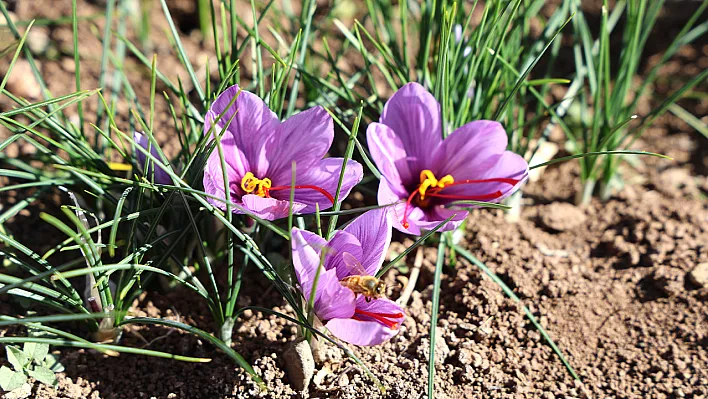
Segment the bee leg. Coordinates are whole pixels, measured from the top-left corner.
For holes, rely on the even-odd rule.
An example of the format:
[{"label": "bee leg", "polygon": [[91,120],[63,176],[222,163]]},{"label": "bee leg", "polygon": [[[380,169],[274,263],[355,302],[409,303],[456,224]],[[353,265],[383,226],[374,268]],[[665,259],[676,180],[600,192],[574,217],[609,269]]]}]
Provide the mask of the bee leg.
[{"label": "bee leg", "polygon": [[365,297],[365,299],[367,303],[371,302],[372,297],[371,299],[371,297]]}]

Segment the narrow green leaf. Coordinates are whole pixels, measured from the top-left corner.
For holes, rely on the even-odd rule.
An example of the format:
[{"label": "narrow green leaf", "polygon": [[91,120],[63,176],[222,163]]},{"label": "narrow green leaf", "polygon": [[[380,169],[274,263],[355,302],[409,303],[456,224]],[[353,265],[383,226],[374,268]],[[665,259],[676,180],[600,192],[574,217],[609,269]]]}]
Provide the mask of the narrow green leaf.
[{"label": "narrow green leaf", "polygon": [[[73,47],[75,78],[75,84],[77,93],[81,91],[81,68],[78,40],[78,29],[77,6],[77,0],[72,0],[72,25]],[[83,138],[84,136],[84,119],[83,104],[80,100],[77,104],[78,115],[79,117],[78,130]]]},{"label": "narrow green leaf", "polygon": [[[334,198],[333,209],[334,212],[338,212],[341,208],[341,203],[340,198],[342,186],[346,171],[347,164],[353,155],[355,145],[355,141],[357,136],[362,116],[363,104],[359,107],[359,113],[355,119],[353,127],[349,137],[342,163],[338,184]],[[330,239],[336,227],[338,216],[336,213],[330,218],[328,233],[326,238]]]},{"label": "narrow green leaf", "polygon": [[195,327],[175,321],[164,319],[160,319],[140,317],[124,320],[121,325],[138,324],[146,324],[161,325],[182,330],[195,335],[202,339],[206,340],[233,359],[237,364],[250,374],[254,381],[264,388],[265,386],[261,378],[256,373],[254,369],[248,364],[244,358],[230,347],[226,345],[220,340],[208,333]]},{"label": "narrow green leaf", "polygon": [[672,159],[671,157],[664,155],[656,153],[644,151],[632,150],[618,150],[616,151],[603,151],[582,153],[564,157],[554,159],[550,161],[539,164],[534,165],[529,167],[529,169],[534,169],[578,158],[581,158],[589,156],[602,155],[618,155],[622,154],[631,155],[645,155],[654,156],[666,159]]},{"label": "narrow green leaf", "polygon": [[407,248],[403,251],[395,258],[383,267],[377,272],[376,277],[380,278],[382,276],[401,259],[416,248],[424,243],[426,239],[431,236],[457,215],[454,214],[448,218],[440,223],[432,229],[418,239],[414,244]]},{"label": "narrow green leaf", "polygon": [[682,107],[675,103],[668,105],[668,110],[678,117],[680,118],[690,126],[707,138],[708,138],[708,125],[686,110]]},{"label": "narrow green leaf", "polygon": [[164,352],[116,345],[98,344],[88,344],[83,342],[67,340],[43,338],[11,337],[0,337],[0,344],[33,342],[44,343],[54,346],[61,346],[83,348],[89,348],[93,349],[97,346],[104,350],[110,350],[122,353],[137,354],[196,363],[204,363],[212,361],[208,358],[199,358],[176,355]]},{"label": "narrow green leaf", "polygon": [[498,285],[506,295],[517,303],[521,304],[526,315],[544,338],[549,345],[558,356],[568,371],[574,379],[578,380],[580,379],[570,364],[565,358],[562,352],[557,346],[550,336],[527,307],[522,304],[520,298],[504,282],[483,263],[466,250],[458,245],[453,245],[455,251],[481,270],[486,274]]},{"label": "narrow green leaf", "polygon": [[429,343],[430,343],[428,365],[428,398],[434,398],[434,393],[435,359],[436,333],[439,309],[441,278],[445,260],[445,254],[447,235],[443,234],[439,243],[435,268],[433,285]]},{"label": "narrow green leaf", "polygon": [[182,63],[187,70],[193,85],[201,102],[204,103],[206,98],[202,88],[191,63],[188,57],[181,41],[180,36],[175,26],[169,9],[165,0],[160,0],[163,12],[164,13],[172,34],[172,37],[178,50],[178,55]]},{"label": "narrow green leaf", "polygon": [[123,207],[128,196],[132,189],[132,187],[128,187],[123,193],[119,199],[118,204],[117,202],[115,213],[114,212],[113,224],[111,227],[108,246],[109,254],[111,257],[115,256],[116,240],[120,218],[122,211]]},{"label": "narrow green leaf", "polygon": [[3,90],[10,76],[16,62],[24,46],[26,39],[29,34],[33,24],[35,20],[31,21],[24,34],[20,40],[15,53],[7,69],[0,85],[0,94]]}]

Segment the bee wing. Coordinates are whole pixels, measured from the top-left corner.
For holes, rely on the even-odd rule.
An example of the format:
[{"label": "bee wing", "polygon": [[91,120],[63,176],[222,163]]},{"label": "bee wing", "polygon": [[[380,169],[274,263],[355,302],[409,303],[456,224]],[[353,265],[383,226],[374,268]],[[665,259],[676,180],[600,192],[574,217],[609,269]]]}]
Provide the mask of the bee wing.
[{"label": "bee wing", "polygon": [[349,270],[353,275],[363,275],[365,276],[369,274],[365,269],[361,263],[351,254],[347,252],[342,252],[342,258],[345,264]]}]

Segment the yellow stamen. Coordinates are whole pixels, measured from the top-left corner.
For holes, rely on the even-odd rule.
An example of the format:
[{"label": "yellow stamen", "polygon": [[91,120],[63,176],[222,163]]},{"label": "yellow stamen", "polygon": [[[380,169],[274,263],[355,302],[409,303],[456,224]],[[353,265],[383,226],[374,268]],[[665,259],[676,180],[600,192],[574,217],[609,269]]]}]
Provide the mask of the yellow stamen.
[{"label": "yellow stamen", "polygon": [[420,195],[420,199],[424,201],[426,191],[431,188],[443,188],[447,185],[454,183],[454,178],[449,174],[445,176],[438,180],[432,172],[433,171],[427,169],[420,172],[420,181],[421,183],[418,189]]},{"label": "yellow stamen", "polygon": [[252,172],[248,172],[243,176],[241,184],[241,188],[247,193],[253,193],[255,190],[255,194],[261,197],[268,197],[268,191],[272,186],[272,181],[268,178],[260,179],[256,178]]},{"label": "yellow stamen", "polygon": [[108,162],[107,164],[111,170],[118,171],[128,171],[132,169],[132,165],[123,163],[115,162]]}]

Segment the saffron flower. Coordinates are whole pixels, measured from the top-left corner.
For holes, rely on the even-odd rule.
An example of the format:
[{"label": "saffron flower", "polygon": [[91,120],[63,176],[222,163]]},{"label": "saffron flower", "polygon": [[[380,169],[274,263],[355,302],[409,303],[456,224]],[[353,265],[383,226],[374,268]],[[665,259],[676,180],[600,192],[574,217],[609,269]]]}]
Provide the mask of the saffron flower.
[{"label": "saffron flower", "polygon": [[[142,152],[136,149],[135,153],[138,163],[147,179],[154,181],[154,183],[166,185],[172,183],[172,180],[168,174],[161,168],[154,165],[155,161],[150,159],[150,165],[147,165],[148,161],[147,156]],[[135,131],[133,137],[135,143],[147,150],[149,146],[149,140],[146,134],[142,132]],[[153,145],[154,146],[150,146],[150,154],[158,160],[161,159],[158,152],[157,147]]]},{"label": "saffron flower", "polygon": [[367,297],[361,293],[357,295],[345,285],[347,277],[359,275],[375,275],[381,266],[391,240],[391,224],[386,209],[378,209],[364,213],[345,228],[335,232],[329,242],[314,233],[294,228],[292,232],[292,244],[293,262],[299,284],[306,301],[310,298],[318,268],[321,268],[314,295],[314,312],[332,334],[345,342],[364,346],[377,345],[396,335],[405,317],[403,309],[394,302],[384,297]]},{"label": "saffron flower", "polygon": [[[269,221],[285,217],[289,214],[292,171],[294,161],[296,173],[292,208],[294,213],[314,213],[318,203],[321,210],[333,205],[343,162],[342,158],[322,158],[330,148],[334,134],[332,118],[322,107],[315,107],[293,116],[281,123],[277,117],[259,97],[234,85],[220,94],[207,113],[205,119],[205,134],[220,135],[225,128],[221,141],[231,202],[236,205],[233,209],[233,213],[247,213]],[[226,210],[223,172],[218,150],[214,149],[207,162],[203,182],[206,193],[224,200],[208,199],[213,205]],[[346,166],[339,199],[343,200],[364,175],[360,164],[350,160]]]},{"label": "saffron flower", "polygon": [[455,201],[498,201],[517,191],[528,175],[528,164],[521,156],[506,150],[508,136],[500,123],[482,120],[471,122],[457,129],[443,140],[441,123],[440,106],[433,96],[417,83],[409,83],[397,91],[386,103],[379,122],[370,124],[367,130],[368,145],[373,159],[382,175],[378,191],[378,205],[392,205],[395,217],[393,226],[401,232],[417,235],[421,234],[421,230],[430,230],[448,218],[455,216],[438,231],[450,231],[458,227],[469,213],[463,209],[449,209],[456,206]]}]

